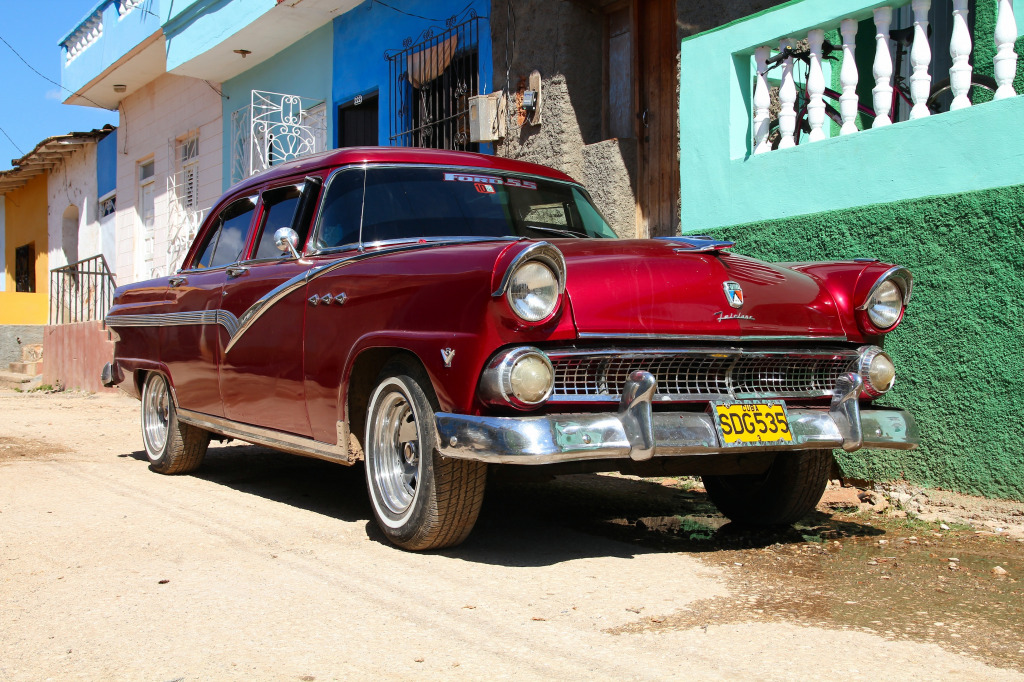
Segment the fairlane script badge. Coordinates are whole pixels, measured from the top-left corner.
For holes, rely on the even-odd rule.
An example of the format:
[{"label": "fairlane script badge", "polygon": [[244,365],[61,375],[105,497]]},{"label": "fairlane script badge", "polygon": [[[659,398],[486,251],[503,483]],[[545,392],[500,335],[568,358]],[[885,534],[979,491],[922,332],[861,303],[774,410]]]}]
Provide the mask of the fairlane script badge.
[{"label": "fairlane script badge", "polygon": [[732,307],[738,309],[742,307],[744,302],[743,293],[742,289],[739,283],[732,281],[727,281],[723,283],[723,287],[727,300]]}]

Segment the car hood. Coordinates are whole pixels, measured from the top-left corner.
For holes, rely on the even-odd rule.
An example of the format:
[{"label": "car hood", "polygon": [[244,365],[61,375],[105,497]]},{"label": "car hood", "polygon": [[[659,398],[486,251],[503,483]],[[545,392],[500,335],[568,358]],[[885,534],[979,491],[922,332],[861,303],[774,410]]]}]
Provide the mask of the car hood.
[{"label": "car hood", "polygon": [[[656,240],[558,240],[557,245],[567,259],[567,288],[577,329],[581,335],[699,336],[847,337],[832,296],[812,276],[757,260],[720,251],[694,252],[684,243]],[[727,281],[737,284],[742,292],[742,306],[732,307],[725,289]]]}]

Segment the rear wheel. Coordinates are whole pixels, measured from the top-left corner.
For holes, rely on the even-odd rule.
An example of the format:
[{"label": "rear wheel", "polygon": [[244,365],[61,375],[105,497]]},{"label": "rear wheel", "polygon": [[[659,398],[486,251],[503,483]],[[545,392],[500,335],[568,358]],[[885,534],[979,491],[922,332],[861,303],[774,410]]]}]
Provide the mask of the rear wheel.
[{"label": "rear wheel", "polygon": [[194,426],[178,422],[175,406],[166,378],[160,374],[152,373],[146,379],[142,393],[141,417],[143,441],[151,469],[159,473],[168,474],[188,473],[197,469],[201,464],[210,440],[209,432]]},{"label": "rear wheel", "polygon": [[409,550],[428,550],[458,545],[467,537],[476,521],[483,499],[487,467],[484,463],[446,458],[437,453],[434,419],[437,404],[428,379],[420,369],[404,364],[390,365],[382,372],[368,405],[365,438],[365,465],[369,494],[377,523],[392,543]]},{"label": "rear wheel", "polygon": [[710,499],[726,517],[736,522],[762,526],[791,524],[809,514],[821,498],[826,486],[833,461],[832,452],[828,449],[779,453],[766,473],[753,475],[704,476],[703,480]]}]

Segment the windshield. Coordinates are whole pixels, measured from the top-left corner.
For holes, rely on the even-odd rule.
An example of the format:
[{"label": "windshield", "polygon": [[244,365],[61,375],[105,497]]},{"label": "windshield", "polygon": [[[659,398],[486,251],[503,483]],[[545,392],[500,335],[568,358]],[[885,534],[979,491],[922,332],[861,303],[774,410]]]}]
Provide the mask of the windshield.
[{"label": "windshield", "polygon": [[435,167],[372,167],[341,170],[332,178],[326,191],[314,247],[320,249],[389,240],[446,237],[608,238],[616,238],[614,232],[583,191],[574,185],[531,177],[527,178],[502,174],[471,173]]}]

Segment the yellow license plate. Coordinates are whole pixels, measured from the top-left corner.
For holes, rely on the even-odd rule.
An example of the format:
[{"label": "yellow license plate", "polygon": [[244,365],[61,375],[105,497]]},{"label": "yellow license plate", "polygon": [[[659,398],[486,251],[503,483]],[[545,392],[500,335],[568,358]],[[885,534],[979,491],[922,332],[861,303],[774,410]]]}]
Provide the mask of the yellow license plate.
[{"label": "yellow license plate", "polygon": [[789,444],[795,442],[789,426],[785,404],[781,401],[738,401],[727,403],[711,403],[712,412],[721,441],[726,447]]}]

